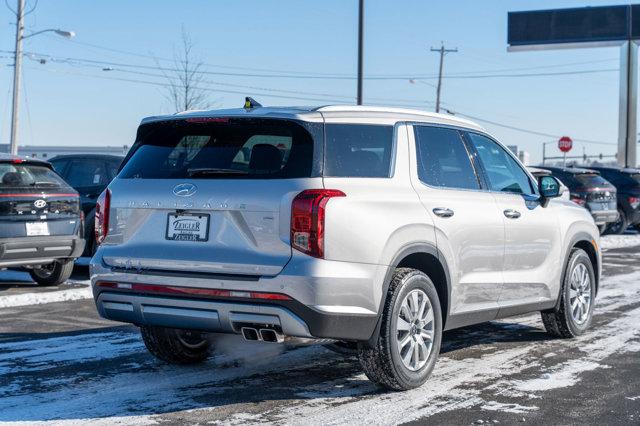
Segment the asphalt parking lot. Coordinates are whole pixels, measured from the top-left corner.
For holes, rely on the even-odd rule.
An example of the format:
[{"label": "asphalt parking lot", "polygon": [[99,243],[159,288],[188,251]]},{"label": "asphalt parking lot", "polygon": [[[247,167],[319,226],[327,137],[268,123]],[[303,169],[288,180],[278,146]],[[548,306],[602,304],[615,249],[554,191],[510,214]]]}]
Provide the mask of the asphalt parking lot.
[{"label": "asphalt parking lot", "polygon": [[99,319],[89,294],[86,268],[78,268],[69,283],[57,288],[36,288],[25,274],[12,271],[0,272],[0,422],[48,422],[68,424],[143,424],[172,423],[253,424],[271,422],[286,424],[386,424],[409,423],[460,424],[640,424],[640,235],[631,233],[621,237],[605,237],[604,275],[592,330],[575,340],[554,340],[544,333],[539,315],[529,315],[446,332],[439,362],[425,386],[402,394],[378,390],[363,375],[355,359],[336,354],[318,345],[291,347],[245,342],[231,335],[217,341],[218,353],[203,365],[184,367],[164,365],[146,353],[136,328]]}]

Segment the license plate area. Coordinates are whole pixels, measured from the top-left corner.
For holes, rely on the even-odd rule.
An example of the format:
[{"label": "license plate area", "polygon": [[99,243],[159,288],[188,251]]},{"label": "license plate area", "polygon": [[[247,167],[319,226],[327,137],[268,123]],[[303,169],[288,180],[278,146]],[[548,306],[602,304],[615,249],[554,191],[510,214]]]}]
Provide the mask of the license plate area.
[{"label": "license plate area", "polygon": [[50,233],[47,222],[25,222],[26,232],[26,236],[46,236],[50,235]]},{"label": "license plate area", "polygon": [[209,231],[209,226],[210,214],[180,213],[169,213],[167,220],[167,225],[165,238],[168,240],[179,241],[205,242],[208,241]]}]

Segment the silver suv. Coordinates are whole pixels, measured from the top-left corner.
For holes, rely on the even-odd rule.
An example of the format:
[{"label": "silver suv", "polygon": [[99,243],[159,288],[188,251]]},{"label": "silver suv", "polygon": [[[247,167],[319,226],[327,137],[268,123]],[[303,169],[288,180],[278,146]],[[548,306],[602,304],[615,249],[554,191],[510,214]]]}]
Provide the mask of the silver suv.
[{"label": "silver suv", "polygon": [[598,231],[588,211],[560,198],[560,183],[549,175],[535,180],[511,153],[475,123],[449,116],[400,109],[344,106],[313,108],[267,108],[247,103],[247,108],[204,112],[191,112],[142,120],[135,142],[118,175],[101,196],[96,211],[96,238],[100,246],[91,263],[91,277],[97,309],[104,318],[138,325],[149,352],[167,362],[184,364],[203,361],[215,344],[215,333],[241,333],[245,339],[278,343],[289,337],[334,339],[356,349],[364,371],[371,380],[391,389],[413,389],[426,381],[438,357],[443,331],[538,310],[549,333],[562,337],[577,336],[589,328],[601,269]]}]

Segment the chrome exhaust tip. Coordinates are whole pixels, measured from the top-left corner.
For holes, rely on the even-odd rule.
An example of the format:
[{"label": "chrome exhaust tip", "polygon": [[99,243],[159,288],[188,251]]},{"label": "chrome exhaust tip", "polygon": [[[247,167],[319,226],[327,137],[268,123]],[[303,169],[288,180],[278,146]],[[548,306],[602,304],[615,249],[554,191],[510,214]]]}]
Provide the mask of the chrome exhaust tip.
[{"label": "chrome exhaust tip", "polygon": [[282,343],[284,340],[284,335],[272,329],[259,329],[260,337],[263,341],[273,343]]},{"label": "chrome exhaust tip", "polygon": [[245,340],[251,341],[255,341],[260,340],[260,336],[258,332],[255,328],[245,327],[241,327],[241,332]]}]

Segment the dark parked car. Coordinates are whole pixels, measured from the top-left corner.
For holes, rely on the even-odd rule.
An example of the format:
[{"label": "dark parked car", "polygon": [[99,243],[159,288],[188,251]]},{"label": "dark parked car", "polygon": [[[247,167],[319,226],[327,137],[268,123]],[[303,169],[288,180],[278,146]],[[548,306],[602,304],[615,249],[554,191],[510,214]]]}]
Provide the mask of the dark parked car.
[{"label": "dark parked car", "polygon": [[617,195],[619,219],[609,226],[609,232],[616,234],[621,234],[626,230],[628,226],[633,226],[640,231],[640,169],[611,167],[593,167],[593,169],[599,171],[603,177],[613,184],[617,190]]},{"label": "dark parked car", "polygon": [[67,280],[73,269],[73,260],[81,254],[85,246],[83,225],[78,193],[72,188],[55,172],[50,164],[43,161],[0,154],[0,269],[20,267],[26,269],[39,285],[57,285]]},{"label": "dark parked car", "polygon": [[79,192],[82,210],[85,216],[85,230],[86,246],[83,256],[91,256],[95,250],[94,220],[96,200],[101,193],[115,176],[124,157],[112,155],[93,154],[81,155],[63,155],[54,157],[50,161],[56,171],[64,178],[66,182]]},{"label": "dark parked car", "polygon": [[597,170],[574,167],[563,167],[539,166],[539,168],[551,171],[553,175],[563,182],[570,189],[570,200],[588,209],[591,213],[596,224],[602,233],[613,223],[618,219],[616,187],[602,177]]}]

